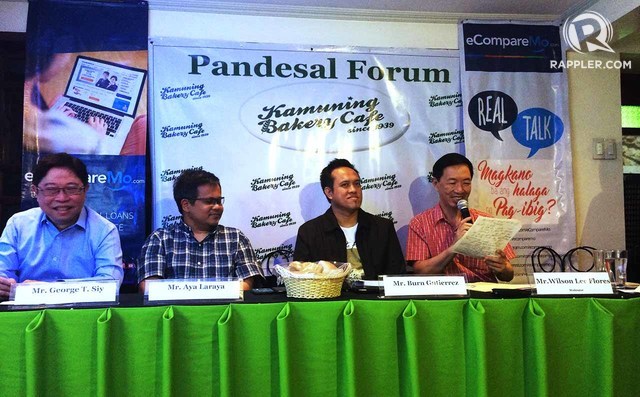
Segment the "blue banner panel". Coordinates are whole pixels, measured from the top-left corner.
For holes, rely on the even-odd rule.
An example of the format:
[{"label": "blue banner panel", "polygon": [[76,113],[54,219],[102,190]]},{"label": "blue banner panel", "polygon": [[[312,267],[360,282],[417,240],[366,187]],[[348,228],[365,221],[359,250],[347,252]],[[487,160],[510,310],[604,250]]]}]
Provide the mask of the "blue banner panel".
[{"label": "blue banner panel", "polygon": [[464,53],[464,66],[466,71],[513,72],[562,73],[562,68],[552,68],[553,61],[558,62],[562,60],[562,50],[558,26],[542,25],[494,24],[480,24],[466,23],[462,25],[463,31]]},{"label": "blue banner panel", "polygon": [[27,25],[27,42],[24,113],[22,206],[24,210],[38,204],[30,195],[32,170],[39,159],[49,153],[66,152],[84,161],[90,174],[86,204],[116,225],[122,242],[125,276],[124,285],[136,283],[128,278],[145,238],[145,167],[146,163],[148,56],[147,48],[148,32],[148,5],[146,1],[123,1],[113,2],[56,0],[52,1],[30,1]]}]

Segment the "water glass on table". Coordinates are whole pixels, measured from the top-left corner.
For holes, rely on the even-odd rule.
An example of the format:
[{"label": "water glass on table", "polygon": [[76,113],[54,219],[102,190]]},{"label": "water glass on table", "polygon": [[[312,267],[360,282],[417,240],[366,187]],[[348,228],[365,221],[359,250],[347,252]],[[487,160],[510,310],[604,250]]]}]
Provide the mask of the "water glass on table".
[{"label": "water glass on table", "polygon": [[626,250],[613,250],[612,253],[613,261],[613,265],[612,270],[614,271],[615,279],[615,284],[617,288],[624,288],[626,282],[627,274],[627,260],[628,258]]}]

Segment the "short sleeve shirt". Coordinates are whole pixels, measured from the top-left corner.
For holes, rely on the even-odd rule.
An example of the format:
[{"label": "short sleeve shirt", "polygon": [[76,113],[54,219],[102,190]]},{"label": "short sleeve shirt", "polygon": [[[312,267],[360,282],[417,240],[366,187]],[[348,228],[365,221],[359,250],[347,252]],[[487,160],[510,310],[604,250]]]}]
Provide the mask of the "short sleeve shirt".
[{"label": "short sleeve shirt", "polygon": [[[455,237],[455,227],[447,222],[439,204],[432,208],[414,217],[409,224],[406,257],[407,261],[425,260],[438,255],[453,244]],[[485,281],[496,282],[497,278],[481,258],[475,258],[456,254],[453,259],[444,269],[444,274],[463,274],[467,276],[467,282]],[[509,243],[504,250],[508,260],[517,256]],[[475,220],[479,216],[491,217],[490,215],[470,208],[471,217]]]}]

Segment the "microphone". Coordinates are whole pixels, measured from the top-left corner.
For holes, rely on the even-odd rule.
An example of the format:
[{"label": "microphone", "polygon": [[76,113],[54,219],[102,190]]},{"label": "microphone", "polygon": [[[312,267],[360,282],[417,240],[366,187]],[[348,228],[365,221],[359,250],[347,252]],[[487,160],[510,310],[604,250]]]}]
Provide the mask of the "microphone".
[{"label": "microphone", "polygon": [[[459,210],[462,216],[462,218],[467,218],[471,216],[468,208],[468,204],[467,200],[461,199],[457,202],[457,207]],[[471,219],[467,222],[470,223],[474,223]]]}]

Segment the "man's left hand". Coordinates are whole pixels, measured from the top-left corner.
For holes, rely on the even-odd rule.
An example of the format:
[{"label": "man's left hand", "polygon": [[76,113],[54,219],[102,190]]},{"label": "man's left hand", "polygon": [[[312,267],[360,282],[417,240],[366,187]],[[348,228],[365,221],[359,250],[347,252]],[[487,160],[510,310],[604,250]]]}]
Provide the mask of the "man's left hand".
[{"label": "man's left hand", "polygon": [[486,256],[484,259],[487,266],[496,274],[497,278],[503,281],[510,281],[513,277],[513,270],[512,266],[510,262],[507,258],[505,253],[501,250],[497,250],[496,255],[492,256]]}]

